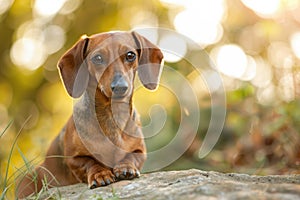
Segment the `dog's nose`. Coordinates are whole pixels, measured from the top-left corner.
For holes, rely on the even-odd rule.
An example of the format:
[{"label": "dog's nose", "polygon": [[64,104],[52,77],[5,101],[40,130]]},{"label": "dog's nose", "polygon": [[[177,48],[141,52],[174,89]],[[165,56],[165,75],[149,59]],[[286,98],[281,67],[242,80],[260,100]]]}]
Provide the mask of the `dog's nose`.
[{"label": "dog's nose", "polygon": [[122,96],[127,92],[128,88],[128,84],[127,82],[122,75],[118,74],[116,75],[115,75],[111,84],[111,89],[113,93],[117,96]]}]

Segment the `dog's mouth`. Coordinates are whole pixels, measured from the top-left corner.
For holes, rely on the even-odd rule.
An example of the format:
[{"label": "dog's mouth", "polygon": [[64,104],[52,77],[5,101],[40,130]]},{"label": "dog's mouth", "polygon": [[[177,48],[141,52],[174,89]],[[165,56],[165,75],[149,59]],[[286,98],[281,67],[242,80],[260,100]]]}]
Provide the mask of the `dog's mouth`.
[{"label": "dog's mouth", "polygon": [[128,93],[129,91],[124,92],[120,91],[116,92],[117,91],[109,91],[107,92],[104,87],[103,85],[98,85],[98,87],[100,91],[106,98],[111,99],[111,101],[116,102],[124,102],[122,103],[128,102]]},{"label": "dog's mouth", "polygon": [[112,100],[121,101],[119,100],[123,100],[128,96],[124,95],[120,96],[118,95],[114,95],[114,93],[111,97]]}]

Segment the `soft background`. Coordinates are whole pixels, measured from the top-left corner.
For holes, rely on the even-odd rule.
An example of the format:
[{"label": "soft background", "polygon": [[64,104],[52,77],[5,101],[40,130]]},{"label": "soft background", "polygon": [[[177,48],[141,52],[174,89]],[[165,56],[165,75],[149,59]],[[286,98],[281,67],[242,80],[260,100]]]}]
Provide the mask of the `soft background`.
[{"label": "soft background", "polygon": [[[203,159],[198,158],[198,151],[206,131],[210,115],[210,97],[207,91],[199,92],[198,97],[201,113],[201,125],[193,144],[183,156],[165,169],[177,169],[196,168],[229,172],[242,172],[252,174],[287,174],[300,172],[300,41],[300,0],[294,0],[168,0],[132,1],[72,0],[0,0],[0,173],[0,191],[9,190],[13,185],[15,177],[24,164],[24,159],[33,164],[41,162],[50,143],[70,116],[72,111],[73,101],[66,93],[60,81],[56,66],[58,59],[81,35],[114,30],[129,30],[139,27],[165,27],[186,35],[200,45],[211,57],[222,75],[223,81],[227,96],[227,114],[224,130],[215,148]],[[145,124],[149,121],[148,111],[152,104],[164,104],[168,117],[164,133],[147,144],[149,150],[165,146],[176,131],[180,118],[177,101],[171,92],[163,88],[148,95],[147,91],[139,90],[135,97],[135,103]],[[192,71],[181,68],[187,64],[181,60],[166,58],[167,65],[188,76],[197,89],[197,80],[193,80]],[[169,37],[169,42],[174,43],[179,42]]]}]

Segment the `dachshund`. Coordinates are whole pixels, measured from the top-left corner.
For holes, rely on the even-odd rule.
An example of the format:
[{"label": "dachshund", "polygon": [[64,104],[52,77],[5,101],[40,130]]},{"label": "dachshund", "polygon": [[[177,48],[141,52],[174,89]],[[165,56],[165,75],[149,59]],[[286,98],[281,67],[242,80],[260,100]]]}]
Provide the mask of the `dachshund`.
[{"label": "dachshund", "polygon": [[158,86],[163,63],[163,55],[160,49],[144,37],[133,31],[118,31],[95,34],[89,37],[84,35],[61,57],[57,65],[59,70],[61,79],[67,92],[72,98],[80,98],[73,107],[73,113],[65,126],[51,144],[43,163],[27,174],[18,182],[16,192],[17,198],[23,198],[40,191],[43,186],[52,187],[69,185],[81,182],[86,183],[90,189],[111,184],[120,180],[129,180],[140,176],[140,171],[146,159],[146,150],[138,114],[132,104],[132,97],[134,89],[134,80],[136,72],[143,86],[150,90],[155,90]]}]

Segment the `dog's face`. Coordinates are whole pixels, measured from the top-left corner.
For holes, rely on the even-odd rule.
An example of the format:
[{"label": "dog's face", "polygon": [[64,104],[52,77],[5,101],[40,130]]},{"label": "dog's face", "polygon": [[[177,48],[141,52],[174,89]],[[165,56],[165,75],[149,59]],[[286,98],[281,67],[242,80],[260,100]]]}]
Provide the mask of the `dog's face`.
[{"label": "dog's face", "polygon": [[131,94],[133,89],[132,84],[134,77],[135,72],[138,66],[138,58],[139,54],[137,48],[137,47],[131,34],[127,33],[106,33],[108,34],[95,35],[90,38],[90,49],[87,56],[86,60],[90,74],[95,76],[98,83],[98,87],[101,91],[106,97],[110,97],[115,99],[119,99],[124,98]]},{"label": "dog's face", "polygon": [[152,90],[156,88],[160,77],[161,67],[163,56],[159,49],[145,38],[134,32],[107,32],[109,33],[96,34],[89,37],[83,37],[70,49],[63,55],[58,64],[63,82],[69,94],[73,97],[79,97],[88,86],[89,80],[96,80],[98,89],[108,98],[117,99],[123,99],[129,97],[131,97],[133,89],[133,81],[135,76],[135,72],[138,71],[139,78],[144,86],[149,89]]}]

